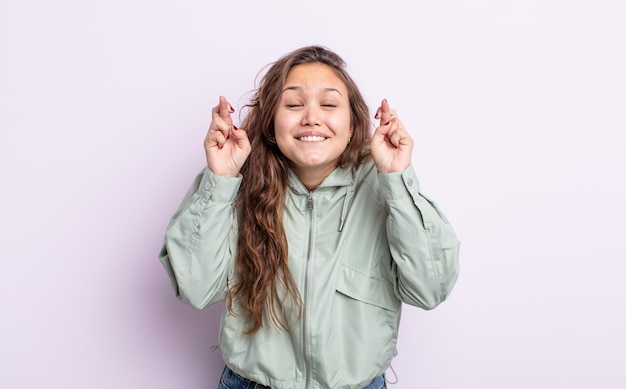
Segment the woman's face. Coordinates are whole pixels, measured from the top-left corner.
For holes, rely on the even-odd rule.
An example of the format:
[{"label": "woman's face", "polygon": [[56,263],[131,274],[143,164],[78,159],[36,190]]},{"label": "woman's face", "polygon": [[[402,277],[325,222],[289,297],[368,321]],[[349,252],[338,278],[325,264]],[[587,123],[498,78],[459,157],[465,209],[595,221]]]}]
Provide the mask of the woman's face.
[{"label": "woman's face", "polygon": [[317,63],[296,65],[288,74],[274,118],[274,125],[276,141],[280,150],[292,163],[297,175],[319,175],[322,179],[332,172],[338,165],[341,155],[346,148],[352,134],[350,105],[346,86],[328,65]]}]

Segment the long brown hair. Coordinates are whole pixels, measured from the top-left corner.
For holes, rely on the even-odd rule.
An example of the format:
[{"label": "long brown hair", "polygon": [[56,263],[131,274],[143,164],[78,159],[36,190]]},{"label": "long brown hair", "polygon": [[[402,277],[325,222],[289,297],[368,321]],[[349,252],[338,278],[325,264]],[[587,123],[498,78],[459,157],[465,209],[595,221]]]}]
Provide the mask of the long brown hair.
[{"label": "long brown hair", "polygon": [[350,141],[339,162],[340,167],[355,167],[368,157],[371,126],[368,108],[356,84],[348,74],[344,60],[333,52],[321,46],[308,46],[291,52],[272,64],[261,80],[246,108],[247,114],[241,125],[250,139],[252,151],[240,171],[243,177],[236,204],[239,215],[238,248],[235,267],[236,281],[229,291],[228,300],[228,309],[233,314],[233,300],[237,298],[237,303],[252,325],[244,334],[253,334],[263,325],[263,315],[268,313],[272,323],[283,330],[289,331],[289,313],[283,298],[291,298],[300,318],[302,310],[302,301],[288,264],[288,245],[283,224],[283,210],[288,182],[290,161],[284,156],[276,144],[274,132],[274,117],[288,73],[294,67],[301,64],[320,63],[329,66],[346,85],[350,104],[353,133]]}]

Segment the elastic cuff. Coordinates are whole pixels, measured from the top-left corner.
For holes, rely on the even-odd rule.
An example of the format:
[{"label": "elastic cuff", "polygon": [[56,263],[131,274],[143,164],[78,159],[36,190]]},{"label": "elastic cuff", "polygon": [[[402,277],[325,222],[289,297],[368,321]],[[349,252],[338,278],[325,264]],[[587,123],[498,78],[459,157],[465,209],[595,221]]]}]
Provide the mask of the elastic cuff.
[{"label": "elastic cuff", "polygon": [[224,202],[228,203],[234,201],[237,195],[242,179],[242,175],[240,174],[236,177],[232,177],[220,176],[213,173],[209,168],[205,168],[202,179],[200,183],[199,192],[202,197],[208,200],[209,199],[216,202]]},{"label": "elastic cuff", "polygon": [[419,194],[420,184],[411,164],[404,171],[391,173],[380,173],[378,174],[384,197],[387,201],[396,201],[403,198],[413,198]]}]

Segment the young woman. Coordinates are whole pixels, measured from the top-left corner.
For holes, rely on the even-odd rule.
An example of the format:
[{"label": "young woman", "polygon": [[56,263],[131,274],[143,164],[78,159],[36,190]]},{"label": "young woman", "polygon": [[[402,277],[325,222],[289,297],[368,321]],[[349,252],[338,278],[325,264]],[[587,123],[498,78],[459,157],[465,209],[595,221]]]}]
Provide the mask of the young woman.
[{"label": "young woman", "polygon": [[212,120],[205,141],[207,167],[199,174],[169,224],[160,258],[181,301],[199,309],[225,298],[219,342],[226,365],[219,388],[340,388],[386,388],[384,374],[395,354],[402,302],[430,310],[446,299],[458,276],[458,241],[450,224],[432,201],[420,193],[418,180],[411,166],[413,141],[385,99],[373,115],[380,122],[372,135],[369,111],[354,81],[346,74],[344,60],[326,48],[310,45],[283,56],[268,69],[248,106],[241,128],[236,128],[230,115],[235,111],[223,96],[212,112]]}]

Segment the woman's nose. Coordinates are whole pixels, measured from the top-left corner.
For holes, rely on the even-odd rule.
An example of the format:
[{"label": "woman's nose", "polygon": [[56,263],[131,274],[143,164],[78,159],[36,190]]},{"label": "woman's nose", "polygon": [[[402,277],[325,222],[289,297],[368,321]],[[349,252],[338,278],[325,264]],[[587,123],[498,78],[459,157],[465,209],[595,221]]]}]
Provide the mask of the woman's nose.
[{"label": "woman's nose", "polygon": [[307,106],[304,112],[302,124],[304,126],[314,126],[319,125],[321,124],[319,108],[312,106]]}]

